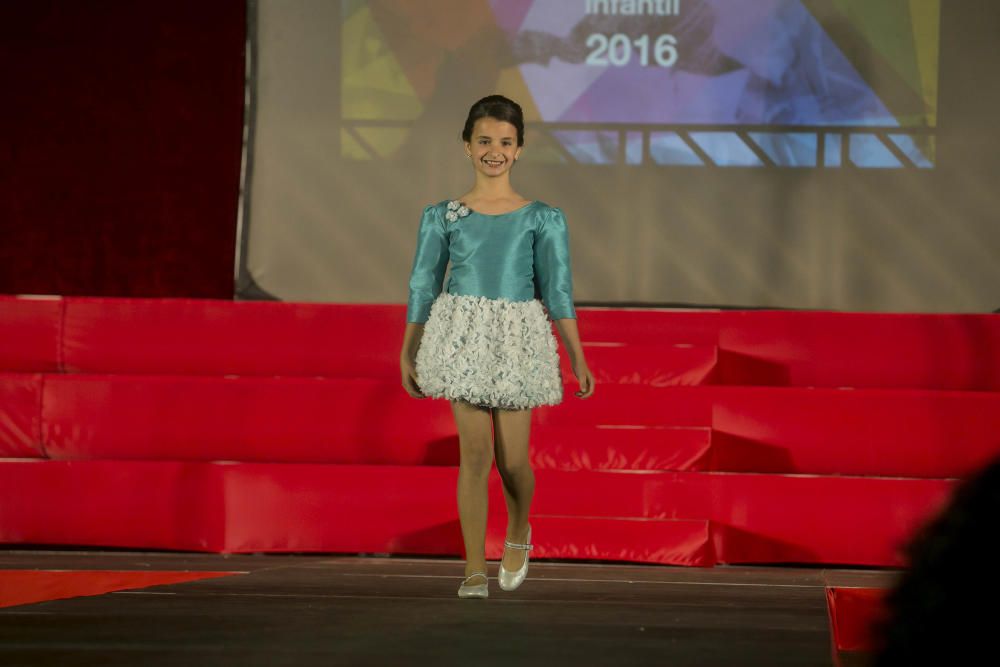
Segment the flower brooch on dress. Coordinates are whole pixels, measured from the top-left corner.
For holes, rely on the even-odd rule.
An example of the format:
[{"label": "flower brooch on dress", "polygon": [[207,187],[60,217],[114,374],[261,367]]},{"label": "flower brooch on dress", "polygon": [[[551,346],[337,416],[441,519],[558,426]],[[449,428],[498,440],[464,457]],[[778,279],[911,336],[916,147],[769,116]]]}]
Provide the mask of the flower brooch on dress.
[{"label": "flower brooch on dress", "polygon": [[447,211],[445,215],[446,219],[450,222],[454,222],[458,220],[458,218],[468,216],[471,210],[458,200],[450,200],[447,205]]}]

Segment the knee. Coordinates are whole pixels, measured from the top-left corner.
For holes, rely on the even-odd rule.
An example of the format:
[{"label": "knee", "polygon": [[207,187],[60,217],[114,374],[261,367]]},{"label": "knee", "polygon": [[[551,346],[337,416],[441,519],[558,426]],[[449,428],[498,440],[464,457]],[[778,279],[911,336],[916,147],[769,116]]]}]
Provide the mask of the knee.
[{"label": "knee", "polygon": [[488,474],[493,462],[492,442],[483,442],[473,443],[463,443],[460,459],[460,467],[463,472],[480,476],[484,476]]},{"label": "knee", "polygon": [[498,461],[498,471],[505,477],[518,478],[533,474],[529,459],[525,456],[516,458],[507,457],[502,464]]}]

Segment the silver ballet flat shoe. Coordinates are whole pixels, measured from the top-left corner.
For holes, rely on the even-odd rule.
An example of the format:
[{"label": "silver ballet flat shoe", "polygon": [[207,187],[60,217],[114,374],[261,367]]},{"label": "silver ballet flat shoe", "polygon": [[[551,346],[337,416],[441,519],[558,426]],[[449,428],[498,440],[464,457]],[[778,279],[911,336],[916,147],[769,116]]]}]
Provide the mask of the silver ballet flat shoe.
[{"label": "silver ballet flat shoe", "polygon": [[531,542],[531,527],[529,523],[526,543],[522,544],[511,542],[505,539],[504,544],[505,548],[521,549],[526,551],[524,562],[520,569],[514,572],[510,572],[504,568],[502,558],[499,570],[498,579],[500,587],[506,591],[512,591],[519,587],[525,578],[528,570],[529,556],[527,552],[533,549]]},{"label": "silver ballet flat shoe", "polygon": [[[464,579],[458,590],[458,597],[463,598],[488,598],[488,578],[485,572],[476,572]],[[484,583],[468,585],[468,581],[474,578],[481,578]]]}]

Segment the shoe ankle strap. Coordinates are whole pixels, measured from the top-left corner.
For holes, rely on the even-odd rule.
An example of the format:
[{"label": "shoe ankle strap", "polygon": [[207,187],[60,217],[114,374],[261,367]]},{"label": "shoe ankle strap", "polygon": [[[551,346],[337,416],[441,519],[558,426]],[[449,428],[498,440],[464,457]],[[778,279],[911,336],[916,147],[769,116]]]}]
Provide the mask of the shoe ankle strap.
[{"label": "shoe ankle strap", "polygon": [[472,578],[477,576],[481,576],[488,581],[488,577],[486,573],[484,572],[474,572],[474,573],[470,575],[463,580],[463,584]]},{"label": "shoe ankle strap", "polygon": [[519,543],[515,543],[505,539],[504,543],[505,547],[526,550],[532,550],[534,545],[527,543],[523,544]]}]

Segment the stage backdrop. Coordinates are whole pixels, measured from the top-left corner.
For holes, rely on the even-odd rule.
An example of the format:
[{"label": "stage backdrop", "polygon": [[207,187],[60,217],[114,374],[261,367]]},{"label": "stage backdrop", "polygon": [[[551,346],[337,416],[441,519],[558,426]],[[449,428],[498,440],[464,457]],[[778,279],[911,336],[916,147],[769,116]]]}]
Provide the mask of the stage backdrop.
[{"label": "stage backdrop", "polygon": [[987,5],[920,0],[436,0],[417,3],[404,0],[257,0],[250,2],[252,121],[236,296],[311,301],[404,303],[422,206],[467,192],[473,177],[459,135],[470,104],[484,95],[500,92],[520,102],[527,116],[526,146],[511,178],[519,194],[562,207],[568,216],[577,303],[651,303],[902,311],[978,311],[1000,307],[1000,237],[991,212],[997,209],[995,130],[989,110],[998,102],[995,83],[973,78],[997,59],[975,41],[999,15]]}]

